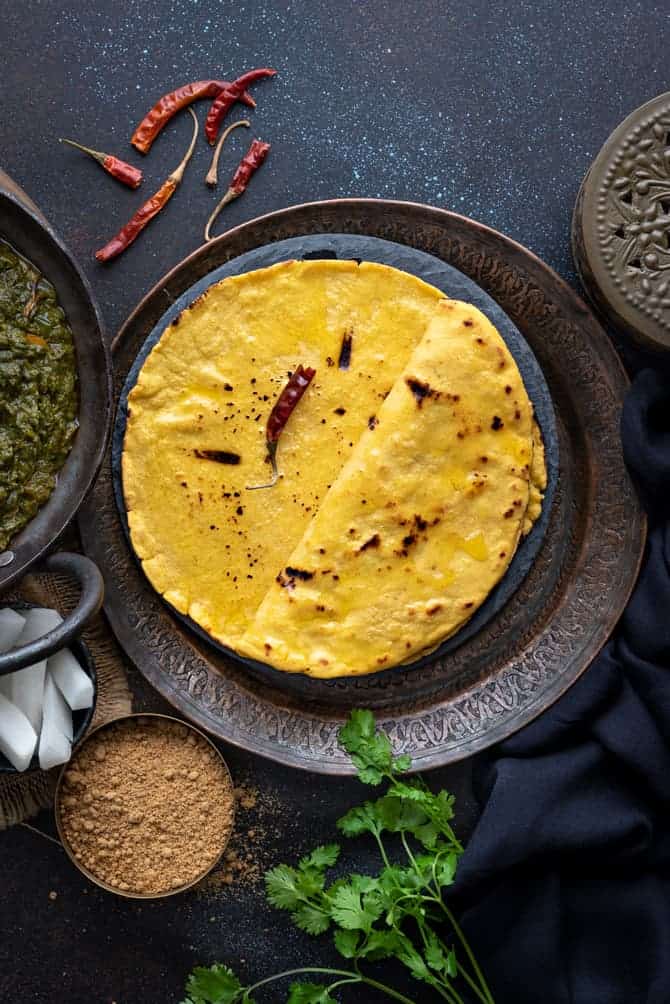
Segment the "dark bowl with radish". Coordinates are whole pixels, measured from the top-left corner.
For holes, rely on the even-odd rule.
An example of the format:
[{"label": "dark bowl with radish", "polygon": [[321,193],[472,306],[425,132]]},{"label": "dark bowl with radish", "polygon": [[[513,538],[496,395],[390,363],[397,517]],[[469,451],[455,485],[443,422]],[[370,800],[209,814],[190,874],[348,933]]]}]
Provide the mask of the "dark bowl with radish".
[{"label": "dark bowl with radish", "polygon": [[[11,774],[39,769],[49,770],[68,761],[74,748],[87,732],[93,717],[97,695],[97,682],[94,661],[88,648],[80,638],[75,638],[65,647],[31,665],[0,678],[0,774]],[[31,642],[33,638],[57,629],[63,619],[56,611],[19,601],[13,601],[0,608],[0,650],[10,651]]]}]

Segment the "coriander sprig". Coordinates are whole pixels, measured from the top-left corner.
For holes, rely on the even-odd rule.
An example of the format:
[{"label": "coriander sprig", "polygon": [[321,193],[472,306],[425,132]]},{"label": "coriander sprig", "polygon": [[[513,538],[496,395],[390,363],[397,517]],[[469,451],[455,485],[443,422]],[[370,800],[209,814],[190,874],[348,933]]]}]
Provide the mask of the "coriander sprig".
[{"label": "coriander sprig", "polygon": [[[332,931],[336,950],[353,968],[305,967],[284,971],[244,987],[231,969],[221,965],[194,969],[187,984],[188,999],[182,1004],[256,1004],[252,994],[275,981],[299,975],[327,976],[327,983],[295,981],[290,984],[287,1004],[338,1004],[332,992],[348,986],[371,986],[402,1004],[418,1004],[394,988],[378,981],[360,967],[385,959],[394,959],[408,969],[414,979],[430,987],[437,999],[452,1004],[466,1004],[464,986],[477,1004],[496,1004],[470,945],[445,899],[445,892],[453,883],[463,847],[452,829],[454,797],[443,790],[434,794],[421,777],[403,778],[411,766],[410,756],[394,757],[388,735],[377,730],[373,712],[355,709],[339,733],[339,742],[352,758],[360,781],[375,788],[386,782],[383,796],[350,809],[336,824],[345,838],[371,834],[379,849],[382,865],[378,875],[349,874],[328,884],[326,872],[338,862],[341,850],[338,843],[317,847],[294,866],[280,864],[266,874],[266,894],[272,906],[288,911],[295,926],[314,936]],[[400,840],[405,860],[392,861],[385,839],[389,834]]]}]

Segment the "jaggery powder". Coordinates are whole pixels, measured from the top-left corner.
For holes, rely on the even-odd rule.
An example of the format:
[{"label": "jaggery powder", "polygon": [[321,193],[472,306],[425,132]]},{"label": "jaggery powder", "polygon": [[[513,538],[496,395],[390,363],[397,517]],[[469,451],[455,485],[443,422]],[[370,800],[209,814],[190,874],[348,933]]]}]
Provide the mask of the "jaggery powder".
[{"label": "jaggery powder", "polygon": [[116,722],[93,735],[75,755],[64,774],[59,803],[59,815],[62,831],[78,861],[93,875],[119,891],[153,895],[170,891],[198,879],[219,859],[233,826],[234,796],[230,778],[219,756],[205,739],[186,726],[168,719],[142,716]]}]

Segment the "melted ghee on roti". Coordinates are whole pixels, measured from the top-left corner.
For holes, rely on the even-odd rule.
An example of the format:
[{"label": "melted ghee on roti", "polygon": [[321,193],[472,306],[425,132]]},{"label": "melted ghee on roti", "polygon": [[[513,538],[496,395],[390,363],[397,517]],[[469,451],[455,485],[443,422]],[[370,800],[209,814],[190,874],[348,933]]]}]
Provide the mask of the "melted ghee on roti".
[{"label": "melted ghee on roti", "polygon": [[364,432],[311,523],[267,594],[237,650],[283,669],[323,677],[363,674],[411,660],[453,634],[473,614],[505,572],[516,549],[528,509],[533,452],[533,412],[515,363],[492,324],[471,305],[442,299],[425,334],[378,411],[376,424]]},{"label": "melted ghee on roti", "polygon": [[[385,265],[342,261],[288,262],[224,280],[212,287],[168,327],[145,362],[130,396],[122,466],[123,488],[133,546],[153,587],[180,612],[188,615],[222,643],[234,648],[252,621],[259,604],[323,500],[329,488],[423,334],[442,292],[414,277]],[[272,490],[249,492],[245,487],[268,481],[264,424],[290,373],[300,364],[316,368],[316,375],[280,438],[278,458],[282,478]],[[345,334],[353,338],[349,369],[339,369],[338,361]],[[237,464],[199,458],[196,452],[213,451],[240,457]]]}]

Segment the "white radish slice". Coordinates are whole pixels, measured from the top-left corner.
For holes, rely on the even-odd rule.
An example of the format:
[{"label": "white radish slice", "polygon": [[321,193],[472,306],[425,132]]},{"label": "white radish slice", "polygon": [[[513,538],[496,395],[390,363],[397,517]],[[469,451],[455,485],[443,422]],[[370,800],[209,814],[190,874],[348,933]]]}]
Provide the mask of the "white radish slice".
[{"label": "white radish slice", "polygon": [[0,609],[0,653],[7,652],[15,646],[25,626],[25,618],[19,613],[9,608]]},{"label": "white radish slice", "polygon": [[[38,734],[41,726],[46,660],[41,660],[33,665],[5,676],[2,689],[12,702],[23,711]],[[26,611],[24,627],[16,643],[19,647],[41,637],[62,623],[62,617],[54,610],[43,608],[32,608]]]},{"label": "white radish slice", "polygon": [[35,731],[39,734],[42,720],[42,712],[46,664],[46,659],[36,664],[17,671],[4,677],[3,692],[28,718]]},{"label": "white radish slice", "polygon": [[57,627],[62,623],[63,619],[60,614],[54,610],[46,608],[30,608],[25,613],[25,625],[17,641],[17,647],[38,639]]},{"label": "white radish slice", "polygon": [[73,738],[73,725],[71,712],[62,695],[48,671],[45,680],[43,708],[42,730],[49,729],[52,725],[71,742]]},{"label": "white radish slice", "polygon": [[69,649],[64,649],[47,659],[48,671],[52,676],[58,688],[72,710],[78,710],[91,707],[93,703],[94,689],[92,680],[85,672]]},{"label": "white radish slice", "polygon": [[71,742],[57,729],[54,721],[45,718],[39,739],[38,753],[40,769],[46,770],[68,761],[71,755]]},{"label": "white radish slice", "polygon": [[23,712],[9,701],[5,696],[0,694],[0,750],[7,758],[17,771],[23,771],[27,769],[33,756],[37,743],[37,735],[31,724]]}]

